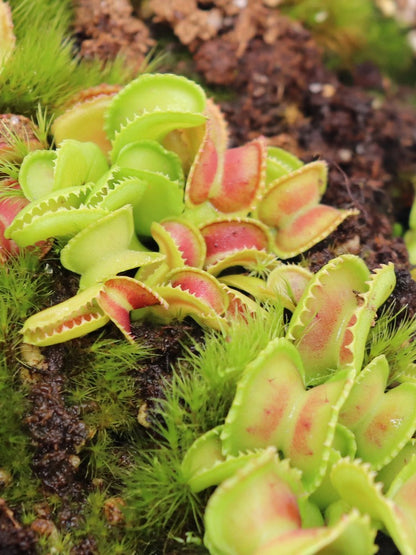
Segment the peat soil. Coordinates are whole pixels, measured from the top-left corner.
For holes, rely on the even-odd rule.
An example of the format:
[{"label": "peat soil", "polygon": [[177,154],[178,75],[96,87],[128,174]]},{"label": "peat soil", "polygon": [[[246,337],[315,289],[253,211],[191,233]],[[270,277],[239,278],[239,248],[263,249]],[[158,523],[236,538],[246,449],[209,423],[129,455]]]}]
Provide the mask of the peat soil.
[{"label": "peat soil", "polygon": [[[198,2],[191,0],[150,0],[142,12],[135,11],[127,0],[81,0],[76,3],[75,33],[81,54],[86,57],[98,56],[105,60],[122,52],[130,63],[139,66],[153,45],[161,43],[166,54],[158,70],[184,74],[196,79],[210,91],[223,110],[229,123],[231,146],[239,145],[261,134],[273,145],[285,148],[305,161],[324,159],[329,163],[329,183],[323,202],[341,208],[357,208],[360,214],[349,218],[329,237],[304,254],[312,270],[316,271],[333,257],[343,253],[359,254],[371,269],[391,261],[395,264],[397,286],[390,300],[400,307],[407,305],[410,314],[416,313],[416,284],[410,277],[411,267],[403,239],[395,234],[398,224],[405,230],[413,197],[412,179],[416,169],[416,112],[402,101],[402,93],[383,78],[377,68],[369,64],[350,70],[348,85],[335,73],[325,67],[322,52],[309,33],[298,23],[290,20],[260,2],[250,2],[242,9],[229,0]],[[67,407],[64,394],[66,365],[63,348],[47,348],[47,370],[38,369],[30,392],[31,409],[26,422],[34,447],[33,468],[47,495],[54,494],[61,498],[62,508],[57,528],[68,529],[75,526],[90,485],[81,479],[73,460],[88,436],[77,407]],[[190,331],[175,326],[155,329],[138,328],[134,331],[154,348],[155,357],[149,358],[145,381],[139,385],[151,398],[161,394],[161,377],[169,375],[171,363],[180,355],[184,334]],[[4,502],[0,507],[0,553],[34,553],[39,530],[22,526]],[[86,538],[73,553],[97,553],[93,538]],[[48,523],[52,517],[41,513],[38,518]],[[392,549],[385,545],[383,553],[393,553]],[[66,283],[62,275],[59,283]]]}]

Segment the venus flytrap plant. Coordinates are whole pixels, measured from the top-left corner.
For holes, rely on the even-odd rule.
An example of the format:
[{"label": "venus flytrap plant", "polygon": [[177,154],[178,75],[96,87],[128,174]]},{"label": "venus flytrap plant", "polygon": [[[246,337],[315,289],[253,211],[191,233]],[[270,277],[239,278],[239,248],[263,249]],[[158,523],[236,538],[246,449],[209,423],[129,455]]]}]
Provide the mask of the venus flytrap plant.
[{"label": "venus flytrap plant", "polygon": [[[320,384],[306,389],[298,371],[288,380],[291,374],[281,360],[272,360],[272,354],[289,350],[302,367],[302,360],[294,345],[285,336],[286,330],[283,323],[276,332],[278,339],[268,336],[265,329],[253,356],[249,348],[257,336],[253,330],[262,320],[249,317],[238,333],[233,323],[226,337],[219,333],[217,341],[209,341],[185,361],[180,376],[174,379],[173,392],[161,406],[161,419],[166,418],[167,431],[161,423],[162,438],[171,438],[168,451],[175,465],[175,478],[158,493],[154,487],[152,493],[159,512],[168,502],[170,521],[178,534],[169,499],[181,504],[187,499],[190,505],[182,510],[189,516],[189,510],[199,516],[211,487],[218,486],[206,508],[206,545],[212,554],[226,552],[230,545],[253,545],[263,533],[277,534],[270,541],[248,553],[312,553],[333,545],[338,549],[369,555],[374,552],[374,535],[381,522],[374,516],[378,500],[367,511],[361,503],[347,503],[332,477],[334,469],[348,457],[358,457],[364,442],[359,427],[344,421],[342,416],[368,394],[372,395],[370,403],[363,400],[364,414],[360,421],[385,431],[380,457],[370,460],[379,470],[377,476],[386,480],[386,492],[415,450],[409,438],[416,427],[413,416],[408,418],[413,397],[406,388],[389,390],[381,397],[380,383],[378,392],[366,384],[368,370],[351,366],[330,373]],[[225,514],[237,522],[247,522],[246,505],[239,501],[241,495],[255,498],[243,477],[269,449],[285,458],[284,465],[298,474],[301,489],[294,506],[301,522],[291,534],[279,534],[278,527],[246,529],[235,536],[221,525]],[[261,430],[272,430],[272,417],[282,414],[282,419],[270,441],[248,445],[244,440],[251,430],[261,436]],[[374,299],[383,288],[370,284],[382,285],[390,270],[387,265],[367,278],[367,297]],[[283,402],[267,402],[265,391],[282,389]],[[168,455],[165,446],[156,452],[159,477]],[[270,513],[268,496],[258,496],[258,511]],[[135,479],[157,474],[146,461],[146,474],[141,473],[139,461]],[[384,411],[384,399],[395,406],[394,414]],[[364,512],[357,527],[349,524],[359,516],[354,507]],[[214,400],[205,388],[209,383],[217,393]],[[259,387],[255,379],[265,374],[264,386]],[[400,435],[397,442],[392,441],[396,424]],[[358,321],[363,302],[354,309]],[[410,399],[410,404],[401,403],[401,394]],[[392,536],[400,547],[400,533]],[[251,330],[249,341],[244,340],[246,330]],[[219,341],[226,350],[217,350]],[[148,489],[143,486],[149,504]],[[265,324],[268,332],[274,326]],[[302,450],[302,445],[308,447],[308,453]],[[327,516],[323,523],[321,510]],[[234,388],[238,392],[232,400]],[[241,334],[240,348],[237,340]],[[223,501],[227,508],[221,508]]]},{"label": "venus flytrap plant", "polygon": [[[362,293],[357,303],[352,303],[343,320],[350,324],[351,333],[345,343],[351,356],[305,391],[305,372],[302,367],[308,363],[294,345],[300,346],[297,340],[285,338],[274,339],[245,369],[238,380],[236,394],[225,420],[196,440],[183,457],[182,472],[193,492],[218,485],[206,510],[206,544],[212,554],[226,552],[235,544],[240,553],[239,535],[232,538],[225,530],[218,532],[221,511],[214,501],[217,497],[227,499],[227,514],[247,521],[241,503],[236,500],[240,479],[260,455],[261,450],[274,449],[293,467],[302,471],[300,479],[304,498],[308,501],[303,507],[302,523],[296,537],[277,536],[267,544],[266,554],[278,547],[291,554],[293,549],[305,549],[305,553],[319,552],[322,537],[333,537],[333,529],[350,518],[349,514],[355,507],[367,514],[365,539],[361,552],[368,555],[374,551],[373,543],[377,521],[370,528],[368,516],[375,516],[377,502],[368,511],[351,501],[358,492],[348,493],[349,504],[343,501],[343,490],[333,478],[346,457],[360,457],[371,464],[373,475],[378,471],[380,477],[386,476],[386,489],[391,489],[391,485],[413,455],[414,447],[410,440],[416,429],[414,383],[405,383],[386,390],[390,371],[385,357],[379,356],[361,371],[366,340],[377,309],[394,287],[394,273],[391,265],[383,266],[371,274],[355,258],[345,254],[326,266],[311,279],[299,301],[292,317],[298,321],[299,313],[304,313],[308,298],[314,298],[312,285],[325,283],[326,303],[320,304],[319,311],[324,311],[339,294],[326,278],[321,283],[321,276],[331,275],[335,282],[346,276],[356,263],[361,272]],[[316,525],[313,515],[318,507],[328,515],[327,526]],[[242,535],[244,546],[256,541],[257,532],[248,530]],[[405,532],[396,530],[397,521],[392,536],[398,546],[402,545]],[[339,545],[353,540],[354,533],[348,532]],[[261,549],[247,547],[247,553],[263,553]],[[267,512],[268,501],[266,496],[260,506]],[[325,325],[320,321],[322,337],[326,336]],[[229,484],[235,484],[235,491],[228,493]],[[412,481],[414,469],[405,475]],[[341,335],[346,336],[345,329],[340,326]],[[325,360],[326,352],[317,350]],[[306,325],[304,333],[308,335],[310,328]],[[357,340],[357,334],[365,335]],[[313,520],[314,532],[310,527]]]},{"label": "venus flytrap plant", "polygon": [[[411,363],[391,368],[383,356],[376,358],[367,341],[378,310],[396,284],[392,264],[370,272],[359,258],[348,255],[333,260],[314,276],[304,267],[278,262],[300,254],[330,234],[354,210],[340,210],[320,203],[328,179],[324,162],[305,164],[285,151],[268,146],[264,137],[230,149],[226,124],[220,111],[196,83],[171,75],[145,75],[123,89],[102,87],[84,94],[55,121],[53,131],[57,148],[27,154],[20,168],[19,180],[28,205],[2,221],[7,239],[23,248],[54,237],[67,244],[61,249],[61,265],[80,276],[80,291],[72,298],[28,318],[22,329],[24,342],[45,346],[79,337],[112,321],[132,345],[135,340],[130,321],[148,318],[164,323],[190,316],[211,332],[217,343],[203,363],[198,362],[210,347],[194,346],[198,358],[189,354],[158,408],[156,448],[141,445],[133,478],[126,478],[127,515],[131,529],[150,527],[145,515],[155,519],[157,530],[172,526],[171,535],[194,520],[198,531],[208,488],[218,486],[207,505],[205,543],[211,553],[251,554],[336,552],[372,554],[375,531],[381,520],[400,548],[410,543],[409,554],[416,549],[413,536],[415,468],[412,436],[416,428],[415,389],[414,380]],[[344,459],[361,456],[384,483],[384,490],[362,479],[364,464]],[[119,424],[110,404],[102,413],[102,430]],[[134,395],[124,397],[121,378],[113,391],[108,383],[108,399],[114,392],[119,402]],[[414,329],[410,325],[393,350],[410,344]],[[97,437],[95,465],[103,452],[103,436]],[[142,509],[136,522],[133,504]],[[121,411],[120,423],[131,416]],[[274,320],[266,303],[273,304]],[[352,491],[361,497],[354,504]]]},{"label": "venus flytrap plant", "polygon": [[[227,148],[227,128],[220,112],[196,83],[174,75],[148,75],[140,77],[111,97],[104,118],[104,126],[111,144],[109,155],[112,165],[109,170],[99,139],[97,144],[66,137],[61,133],[56,151],[46,150],[32,153],[24,159],[20,172],[23,190],[31,202],[14,220],[5,235],[25,247],[30,241],[57,237],[72,241],[64,252],[62,260],[67,267],[82,274],[80,289],[146,263],[147,267],[138,271],[137,278],[166,294],[172,306],[170,313],[159,309],[142,312],[160,317],[183,318],[188,314],[204,324],[225,329],[230,318],[247,310],[253,310],[253,300],[240,291],[217,280],[225,270],[236,265],[254,273],[261,267],[267,275],[276,265],[276,237],[287,223],[309,215],[320,224],[300,231],[301,241],[297,250],[284,253],[282,257],[293,256],[324,237],[351,212],[320,206],[319,200],[326,186],[326,165],[320,162],[304,165],[294,156],[272,147],[267,150],[264,138],[256,139],[241,147]],[[98,263],[85,269],[83,262],[89,250],[101,253],[100,241],[114,232],[114,219],[108,215],[127,205],[132,205],[135,233],[140,237],[123,244],[128,256],[117,255],[90,257]],[[138,251],[148,252],[138,238],[151,238],[153,233],[161,254],[139,257]],[[212,301],[225,295],[228,300],[217,313]],[[184,265],[188,268],[180,281],[172,281],[175,271]],[[286,297],[293,295],[290,284],[285,294],[278,293],[287,306],[294,306]],[[194,267],[198,269],[198,287],[188,288],[185,282],[194,281]],[[333,220],[318,215],[322,213],[337,215]],[[207,288],[211,289],[211,302],[206,298]],[[78,247],[81,264],[76,261]]]},{"label": "venus flytrap plant", "polygon": [[[31,240],[58,237],[67,242],[61,252],[62,265],[81,276],[79,294],[28,319],[23,328],[23,341],[43,346],[79,337],[112,321],[129,341],[134,342],[130,321],[150,318],[163,324],[190,316],[203,326],[215,330],[223,342],[232,342],[237,322],[249,329],[251,320],[266,318],[268,301],[294,312],[286,325],[281,324],[271,337],[266,331],[255,354],[234,354],[204,382],[200,375],[201,392],[175,382],[176,393],[162,405],[168,428],[157,456],[165,493],[199,517],[197,494],[208,497],[202,490],[217,485],[212,502],[208,504],[206,544],[213,553],[223,553],[225,538],[208,523],[220,518],[223,499],[237,519],[245,518],[236,499],[249,494],[245,478],[268,451],[273,451],[273,463],[298,477],[293,506],[299,521],[288,536],[274,524],[247,532],[242,541],[254,547],[246,553],[269,554],[280,544],[288,551],[300,548],[306,553],[350,543],[356,533],[362,553],[372,553],[374,533],[366,517],[358,518],[354,511],[324,525],[320,511],[340,506],[342,496],[331,476],[345,456],[366,458],[380,474],[406,449],[416,426],[412,413],[414,406],[414,384],[402,384],[384,393],[388,371],[372,373],[366,342],[378,310],[395,286],[393,265],[383,266],[371,273],[362,260],[350,254],[336,258],[314,275],[298,266],[278,262],[301,252],[328,234],[349,213],[319,204],[326,185],[326,166],[321,161],[306,165],[279,149],[267,148],[263,137],[241,147],[228,149],[226,128],[219,110],[201,94],[201,88],[170,75],[140,78],[110,100],[105,119],[112,147],[108,154],[109,166],[98,146],[87,151],[71,177],[56,169],[78,165],[72,154],[82,147],[80,142],[63,138],[54,154],[32,154],[22,166],[22,177],[36,175],[38,160],[47,168],[50,181],[46,190],[29,178],[27,188],[33,199],[14,219],[5,234],[26,246]],[[358,422],[346,418],[357,399],[365,405],[367,381],[376,380],[378,393]],[[209,412],[200,396],[214,390],[223,392]],[[162,520],[179,526],[173,505]],[[369,434],[383,444],[377,452],[365,438]],[[192,425],[188,430],[174,430],[181,418]],[[393,438],[394,421],[387,412],[393,407],[399,433]],[[171,99],[161,95],[161,82],[173,94]],[[157,477],[149,457],[145,472]],[[287,490],[288,484],[279,482],[276,491]],[[268,497],[257,500],[267,510]],[[134,278],[117,274],[136,271]],[[161,194],[166,202],[154,207]],[[169,460],[173,469],[164,473]],[[385,433],[374,434],[380,425]],[[276,450],[285,461],[277,461]],[[155,505],[152,514],[161,514]],[[294,225],[300,235],[291,233]]]}]

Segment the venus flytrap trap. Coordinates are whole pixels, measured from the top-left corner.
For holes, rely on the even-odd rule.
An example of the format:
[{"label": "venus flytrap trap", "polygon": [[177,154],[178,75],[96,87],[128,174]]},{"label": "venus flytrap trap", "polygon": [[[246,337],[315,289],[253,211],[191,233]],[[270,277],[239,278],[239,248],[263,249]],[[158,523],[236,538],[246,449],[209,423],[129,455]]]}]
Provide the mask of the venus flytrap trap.
[{"label": "venus flytrap trap", "polygon": [[321,269],[309,282],[292,316],[288,330],[288,338],[295,342],[302,357],[305,366],[308,384],[318,382],[333,371],[346,365],[351,365],[356,371],[360,370],[364,354],[364,344],[377,310],[393,290],[395,283],[395,273],[392,265],[382,267],[371,275],[363,261],[354,255],[344,255],[334,259]]},{"label": "venus flytrap trap", "polygon": [[78,94],[65,106],[65,110],[55,118],[51,130],[55,141],[58,146],[66,139],[72,139],[84,142],[93,142],[99,146],[104,154],[108,155],[111,149],[111,143],[104,130],[104,120],[105,114],[113,98],[121,89],[121,85],[113,85],[101,84],[82,91]]},{"label": "venus flytrap trap", "polygon": [[166,275],[167,285],[160,285],[153,288],[167,301],[167,310],[155,308],[150,309],[151,315],[159,321],[166,322],[176,319],[180,321],[187,316],[192,316],[198,323],[209,328],[224,330],[229,326],[225,317],[230,301],[225,288],[214,277],[200,269],[188,267],[183,267],[171,271]]},{"label": "venus flytrap trap", "polygon": [[67,139],[55,150],[36,150],[28,154],[24,159],[20,168],[19,177],[19,183],[27,199],[31,201],[41,198],[47,194],[56,190],[79,186],[89,182],[94,182],[102,176],[108,169],[108,165],[104,155],[99,147],[94,142],[83,142]]},{"label": "venus flytrap trap", "polygon": [[292,344],[284,339],[279,339],[270,343],[264,352],[246,370],[238,385],[236,396],[224,424],[221,435],[223,453],[227,455],[236,455],[247,450],[258,449],[273,445],[298,468],[302,470],[305,488],[309,491],[314,490],[319,484],[325,472],[329,449],[333,439],[338,413],[351,387],[351,372],[341,371],[335,378],[305,392],[303,366],[299,354]]},{"label": "venus flytrap trap", "polygon": [[346,217],[358,213],[353,210],[340,210],[318,203],[326,190],[327,178],[327,168],[325,162],[317,161],[305,165],[273,181],[268,185],[257,206],[255,214],[259,220],[271,227],[273,235],[273,251],[282,259],[291,258],[308,249],[331,233]]},{"label": "venus flytrap trap", "polygon": [[[287,309],[293,312],[305,289],[313,275],[308,269],[294,264],[281,264],[273,258],[271,260],[264,257],[260,262],[269,272],[266,280],[261,278],[256,275],[238,274],[226,274],[218,279],[233,288],[244,291],[259,301],[262,302],[277,300]],[[254,268],[251,273],[257,273],[259,259],[254,257],[252,261]]]},{"label": "venus flytrap trap", "polygon": [[189,169],[188,180],[185,195],[185,201],[187,206],[194,209],[198,206],[200,211],[209,213],[214,210],[207,202],[211,188],[217,189],[221,182],[224,170],[224,155],[227,147],[228,139],[228,132],[224,118],[218,107],[208,99],[206,106],[205,111],[208,116],[205,127],[203,136]]},{"label": "venus flytrap trap", "polygon": [[363,461],[371,463],[373,471],[379,470],[389,463],[407,443],[413,435],[416,428],[416,383],[404,383],[392,388],[385,392],[389,374],[388,362],[384,356],[380,355],[371,362],[357,377],[350,394],[341,411],[339,421],[350,429],[354,434],[357,444],[357,454]]},{"label": "venus flytrap trap", "polygon": [[267,278],[267,287],[274,293],[285,308],[293,311],[302,297],[304,291],[311,279],[313,274],[306,268],[292,264],[282,264],[270,272]]},{"label": "venus flytrap trap", "polygon": [[267,265],[271,263],[276,259],[270,251],[271,238],[268,228],[256,220],[249,218],[228,218],[226,219],[219,219],[200,226],[200,231],[206,245],[206,254],[204,266],[207,271],[213,275],[217,275],[227,268],[241,266],[247,269],[258,266],[260,259]]},{"label": "venus flytrap trap", "polygon": [[170,269],[186,265],[202,269],[206,256],[207,247],[202,235],[196,226],[190,222],[185,220],[170,218],[162,221],[161,223],[153,222],[151,226],[151,233],[153,238],[157,243],[159,247],[159,251],[165,255],[167,264]]},{"label": "venus flytrap trap", "polygon": [[67,188],[50,193],[30,203],[19,212],[5,232],[6,239],[12,239],[21,247],[31,246],[37,242],[47,240],[52,237],[69,239],[83,229],[92,222],[109,213],[107,209],[87,205],[86,200],[91,191],[91,183],[82,186]]},{"label": "venus flytrap trap", "polygon": [[118,273],[163,261],[165,255],[154,252],[146,252],[143,247],[137,240],[134,229],[132,206],[128,204],[110,213],[106,216],[90,224],[68,241],[61,253],[61,262],[64,267],[81,276],[79,284],[80,291],[94,284],[102,282]]},{"label": "venus flytrap trap", "polygon": [[[205,515],[205,536],[204,541],[211,553],[236,552],[246,555],[258,552],[262,545],[274,537],[301,527],[301,517],[296,498],[302,491],[299,472],[289,468],[287,462],[281,463],[278,459],[275,451],[271,448],[259,455],[244,469],[221,485],[210,498]],[[236,513],[232,508],[238,505],[243,509]]]},{"label": "venus flytrap trap", "polygon": [[166,302],[158,295],[145,285],[132,278],[117,276],[102,283],[91,286],[60,304],[46,309],[30,317],[25,323],[22,330],[24,342],[40,346],[50,345],[84,335],[105,325],[109,320],[113,321],[128,340],[133,341],[131,332],[129,315],[130,311],[160,303],[167,308]]},{"label": "venus flytrap trap", "polygon": [[376,476],[369,465],[347,459],[340,460],[334,467],[331,474],[331,480],[343,499],[352,507],[358,508],[360,512],[368,514],[374,521],[382,524],[394,541],[397,547],[403,555],[412,555],[416,549],[414,490],[414,484],[416,477],[416,458],[413,457],[407,466],[403,468],[396,477],[386,494],[382,494],[382,483],[376,481]]},{"label": "venus flytrap trap", "polygon": [[206,531],[204,541],[212,555],[227,553],[252,554],[263,555],[277,553],[295,553],[300,554],[324,552],[326,548],[330,551],[334,550],[338,553],[352,553],[369,554],[375,551],[374,540],[375,532],[370,526],[368,517],[361,516],[355,510],[332,526],[325,526],[321,516],[307,499],[302,486],[299,472],[289,466],[286,461],[280,461],[274,450],[269,448],[252,459],[245,467],[219,486],[208,502],[205,518]]},{"label": "venus flytrap trap", "polygon": [[227,456],[223,454],[221,436],[223,426],[219,426],[207,432],[197,439],[186,453],[181,466],[181,471],[184,478],[192,491],[197,493],[209,487],[218,485],[228,478],[232,476],[241,468],[253,459],[257,458],[260,450],[256,450],[235,456],[231,455]]}]

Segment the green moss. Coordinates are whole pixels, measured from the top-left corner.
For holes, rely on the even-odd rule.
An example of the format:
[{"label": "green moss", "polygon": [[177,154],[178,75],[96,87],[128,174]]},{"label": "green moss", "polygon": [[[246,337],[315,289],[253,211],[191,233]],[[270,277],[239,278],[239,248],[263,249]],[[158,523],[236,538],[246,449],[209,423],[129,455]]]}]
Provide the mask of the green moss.
[{"label": "green moss", "polygon": [[414,362],[416,359],[416,343],[414,339],[416,332],[416,316],[410,317],[406,311],[406,306],[398,311],[394,305],[383,310],[380,314],[374,325],[370,330],[363,367],[376,357],[380,355],[385,355],[389,364],[390,372],[388,383],[390,385],[394,384],[397,380],[405,380],[416,381],[416,366]]},{"label": "green moss", "polygon": [[20,338],[19,329],[27,316],[42,306],[49,291],[49,277],[41,272],[38,260],[34,255],[26,253],[10,260],[8,264],[0,267],[0,345],[0,469],[4,476],[10,476],[10,482],[0,489],[1,494],[12,507],[21,504],[26,507],[39,497],[38,482],[31,471],[32,449],[24,420],[28,408],[27,387],[22,376],[26,372],[15,353],[19,352]]},{"label": "green moss", "polygon": [[69,0],[11,0],[12,15],[16,37],[16,47],[0,73],[0,111],[29,115],[34,114],[39,103],[53,111],[59,108],[67,99],[80,90],[101,83],[124,83],[133,76],[120,58],[105,66],[98,60],[88,63],[75,56],[75,43],[70,38],[73,3]]},{"label": "green moss", "polygon": [[46,304],[46,300],[51,291],[51,278],[43,269],[35,253],[24,252],[20,255],[10,258],[6,265],[0,266],[0,297],[3,301],[0,305],[0,351],[5,360],[14,359],[16,350],[20,342],[20,330],[23,323],[28,316],[37,311]]},{"label": "green moss", "polygon": [[110,339],[101,337],[83,349],[81,358],[73,360],[71,367],[67,386],[68,390],[68,400],[70,404],[85,407],[83,418],[87,425],[97,431],[111,431],[126,432],[136,424],[139,368],[144,359],[149,356],[149,350],[143,345],[129,343],[122,339]]}]

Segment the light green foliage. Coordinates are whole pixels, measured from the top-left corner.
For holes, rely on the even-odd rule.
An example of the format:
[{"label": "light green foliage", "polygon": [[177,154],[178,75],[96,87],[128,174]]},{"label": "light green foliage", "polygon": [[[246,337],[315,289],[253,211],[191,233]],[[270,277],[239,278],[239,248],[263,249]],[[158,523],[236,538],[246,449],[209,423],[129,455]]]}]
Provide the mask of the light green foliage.
[{"label": "light green foliage", "polygon": [[396,79],[408,81],[414,77],[412,54],[411,49],[406,37],[405,29],[395,20],[382,14],[373,0],[300,0],[295,2],[291,0],[285,0],[280,8],[294,18],[303,22],[312,32],[318,43],[325,48],[329,64],[333,67],[350,68],[354,64],[367,61],[371,61],[378,65],[382,71]]}]

